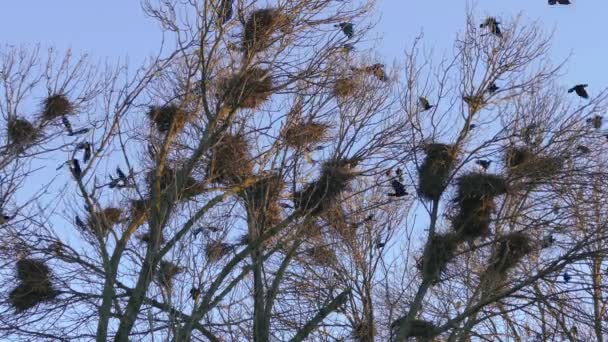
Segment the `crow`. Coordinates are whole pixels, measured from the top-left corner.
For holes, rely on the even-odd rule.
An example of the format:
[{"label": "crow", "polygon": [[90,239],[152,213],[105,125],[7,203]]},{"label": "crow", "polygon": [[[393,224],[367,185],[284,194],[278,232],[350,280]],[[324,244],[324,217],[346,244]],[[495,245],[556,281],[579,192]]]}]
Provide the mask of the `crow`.
[{"label": "crow", "polygon": [[487,27],[491,33],[499,37],[502,37],[502,33],[499,26],[500,23],[493,17],[488,17],[481,25],[480,23],[480,28],[482,28]]},{"label": "crow", "polygon": [[599,115],[595,115],[593,118],[589,118],[585,121],[589,124],[594,128],[596,129],[600,129],[602,127],[603,121],[603,117]]},{"label": "crow", "polygon": [[426,111],[431,109],[435,105],[431,105],[428,100],[424,97],[420,96],[418,100],[419,104],[422,109],[422,111]]},{"label": "crow", "polygon": [[488,86],[487,91],[489,94],[493,94],[494,93],[499,89],[500,89],[494,82],[492,83]]},{"label": "crow", "polygon": [[387,242],[383,242],[381,236],[377,236],[376,240],[375,241],[375,246],[377,249],[381,249],[381,248],[385,247],[386,243]]},{"label": "crow", "polygon": [[81,219],[78,215],[76,215],[75,220],[75,222],[76,226],[82,230],[87,230],[87,226]]},{"label": "crow", "polygon": [[402,197],[408,195],[408,192],[406,192],[405,187],[399,180],[395,179],[394,178],[391,182],[392,187],[395,192],[393,193],[389,193],[388,196],[391,197],[398,197],[396,198]]},{"label": "crow", "polygon": [[591,150],[586,146],[582,145],[578,145],[576,148],[579,153],[583,154],[587,154],[591,152]]},{"label": "crow", "polygon": [[354,24],[347,22],[342,22],[344,23],[340,23],[333,26],[335,27],[340,28],[344,34],[348,39],[351,39],[354,35]]},{"label": "crow", "polygon": [[201,293],[199,288],[193,287],[192,287],[190,291],[191,298],[195,301],[197,300]]},{"label": "crow", "polygon": [[565,273],[564,271],[563,278],[564,282],[567,283],[571,280],[571,277],[567,271]]},{"label": "crow", "polygon": [[489,167],[492,162],[491,160],[476,160],[475,163],[480,166],[486,171],[487,171]]},{"label": "crow", "polygon": [[573,87],[569,89],[568,88],[568,93],[576,92],[577,95],[583,98],[588,99],[588,94],[585,88],[589,85],[587,84],[578,84]]},{"label": "crow", "polygon": [[69,162],[70,169],[72,173],[76,179],[80,179],[82,175],[82,170],[80,166],[79,160],[74,158],[70,161]]},{"label": "crow", "polygon": [[470,124],[469,127],[469,129],[474,129],[478,126],[475,124]]},{"label": "crow", "polygon": [[88,142],[80,142],[82,143],[77,144],[76,149],[78,150],[82,149],[83,151],[83,162],[86,163],[90,160],[92,153],[92,147],[90,143]]},{"label": "crow", "polygon": [[541,248],[548,248],[554,244],[555,240],[553,236],[554,235],[548,235],[544,237],[541,242]]}]

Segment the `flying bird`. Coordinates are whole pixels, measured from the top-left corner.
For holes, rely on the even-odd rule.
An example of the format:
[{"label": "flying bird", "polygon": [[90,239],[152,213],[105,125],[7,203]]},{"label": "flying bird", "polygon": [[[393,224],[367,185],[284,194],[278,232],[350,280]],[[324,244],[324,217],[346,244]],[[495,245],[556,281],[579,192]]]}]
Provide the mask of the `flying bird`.
[{"label": "flying bird", "polygon": [[190,291],[191,298],[195,301],[197,300],[200,295],[200,289],[195,287],[192,287]]},{"label": "flying bird", "polygon": [[408,193],[405,189],[405,187],[399,180],[395,179],[394,178],[391,182],[391,187],[393,188],[394,192],[395,193],[389,193],[388,196],[391,197],[395,197],[399,198],[408,195]]},{"label": "flying bird", "polygon": [[340,23],[333,26],[335,27],[340,28],[344,34],[348,39],[351,39],[354,35],[354,24],[347,22],[342,22],[344,23]]},{"label": "flying bird", "polygon": [[424,97],[420,96],[418,100],[419,104],[422,109],[422,111],[426,111],[431,109],[435,105],[431,105],[428,100]]},{"label": "flying bird", "polygon": [[481,167],[486,171],[487,171],[489,167],[492,162],[491,160],[476,160],[475,163]]},{"label": "flying bird", "polygon": [[496,91],[500,89],[493,81],[488,87],[487,90],[488,93],[491,94],[495,93]]},{"label": "flying bird", "polygon": [[589,85],[586,84],[578,84],[568,90],[568,93],[576,92],[577,95],[583,98],[588,99],[588,94],[585,88]]},{"label": "flying bird", "polygon": [[480,23],[480,28],[482,28],[487,27],[491,33],[499,37],[502,37],[502,33],[499,26],[500,23],[493,17],[488,17],[481,25]]},{"label": "flying bird", "polygon": [[589,124],[594,128],[596,129],[600,129],[602,127],[603,121],[603,117],[599,115],[595,115],[593,118],[589,118],[585,121]]}]

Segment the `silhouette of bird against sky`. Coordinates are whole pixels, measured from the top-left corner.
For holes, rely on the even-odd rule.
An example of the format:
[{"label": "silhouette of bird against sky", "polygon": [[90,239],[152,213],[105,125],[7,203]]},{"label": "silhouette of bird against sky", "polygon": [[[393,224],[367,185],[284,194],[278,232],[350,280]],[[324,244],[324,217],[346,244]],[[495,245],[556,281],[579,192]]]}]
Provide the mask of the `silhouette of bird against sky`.
[{"label": "silhouette of bird against sky", "polygon": [[391,182],[391,187],[393,188],[394,192],[395,193],[389,193],[388,196],[391,197],[398,197],[396,198],[402,197],[408,195],[408,194],[405,189],[405,187],[399,180],[395,179],[394,178]]},{"label": "silhouette of bird against sky", "polygon": [[481,167],[486,171],[487,171],[489,167],[492,162],[491,160],[476,160],[475,163]]},{"label": "silhouette of bird against sky", "polygon": [[499,88],[493,81],[488,87],[487,90],[488,93],[491,94],[495,93]]},{"label": "silhouette of bird against sky", "polygon": [[568,0],[548,0],[548,4],[551,5],[559,4],[562,5],[569,5],[572,3]]},{"label": "silhouette of bird against sky", "polygon": [[88,142],[80,142],[82,143],[78,143],[76,147],[77,150],[83,150],[83,162],[86,163],[89,161],[92,155],[92,147],[90,143]]},{"label": "silhouette of bird against sky", "polygon": [[0,216],[0,225],[2,225],[8,222],[12,219],[14,218],[14,216],[10,216],[4,213],[3,212]]},{"label": "silhouette of bird against sky", "polygon": [[113,178],[111,175],[110,178],[109,188],[124,188],[128,186],[128,178],[120,168],[121,167],[116,167],[116,171],[118,178]]},{"label": "silhouette of bird against sky", "polygon": [[563,278],[564,282],[567,283],[571,280],[571,277],[567,271],[565,273],[564,271]]},{"label": "silhouette of bird against sky", "polygon": [[499,26],[500,23],[493,17],[488,17],[481,25],[480,23],[480,28],[482,28],[487,27],[490,32],[491,33],[499,37],[502,37],[502,33]]},{"label": "silhouette of bird against sky", "polygon": [[200,295],[200,289],[196,287],[192,287],[190,291],[191,298],[195,301],[197,300]]},{"label": "silhouette of bird against sky", "polygon": [[334,25],[334,27],[340,28],[346,37],[349,39],[353,38],[354,34],[354,24],[346,22],[345,22],[338,24]]},{"label": "silhouette of bird against sky", "polygon": [[82,230],[87,230],[87,226],[86,225],[81,219],[78,215],[76,215],[75,220],[75,222],[76,226]]},{"label": "silhouette of bird against sky", "polygon": [[419,97],[419,106],[420,106],[422,110],[420,111],[426,111],[431,109],[435,105],[431,105],[428,100],[424,97],[420,96],[422,97]]},{"label": "silhouette of bird against sky", "polygon": [[587,119],[586,122],[596,129],[600,129],[602,127],[603,121],[603,117],[599,115],[595,115],[594,117],[590,118]]},{"label": "silhouette of bird against sky", "polygon": [[568,93],[576,92],[577,95],[583,98],[588,99],[588,94],[585,88],[589,85],[586,84],[578,84],[568,90]]}]

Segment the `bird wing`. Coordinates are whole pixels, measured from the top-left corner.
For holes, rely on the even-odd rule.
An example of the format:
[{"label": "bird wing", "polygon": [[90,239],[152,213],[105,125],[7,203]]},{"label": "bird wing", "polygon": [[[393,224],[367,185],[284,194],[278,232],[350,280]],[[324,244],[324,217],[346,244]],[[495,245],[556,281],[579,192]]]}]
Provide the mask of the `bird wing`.
[{"label": "bird wing", "polygon": [[423,107],[425,108],[429,106],[430,105],[428,100],[424,97],[419,97],[419,104]]}]

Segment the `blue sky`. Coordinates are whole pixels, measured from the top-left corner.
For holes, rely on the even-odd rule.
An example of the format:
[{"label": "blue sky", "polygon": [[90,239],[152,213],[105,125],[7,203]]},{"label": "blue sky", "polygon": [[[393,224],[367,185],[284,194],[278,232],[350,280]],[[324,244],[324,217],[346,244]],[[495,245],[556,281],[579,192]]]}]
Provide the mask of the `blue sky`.
[{"label": "blue sky", "polygon": [[[138,62],[155,51],[160,37],[156,22],[143,16],[138,0],[116,0],[94,1],[70,0],[53,1],[33,0],[18,0],[5,3],[0,14],[0,42],[10,44],[36,43],[51,44],[60,49],[72,47],[75,52],[85,51],[96,57],[103,59],[129,56],[132,62]],[[608,10],[608,2],[599,0],[573,0],[576,4],[569,6],[548,6],[546,0],[480,0],[474,5],[481,14],[491,14],[501,17],[508,17],[521,12],[531,20],[539,19],[548,31],[556,29],[553,52],[553,58],[557,61],[574,52],[564,82],[577,82],[582,81],[590,83],[591,89],[603,87],[607,82],[602,79],[604,72],[594,72],[594,68],[600,68],[608,56],[608,46],[605,36],[604,17]],[[400,58],[405,47],[422,29],[425,34],[425,43],[439,53],[451,48],[451,44],[456,32],[463,27],[465,6],[471,1],[458,0],[379,0],[378,11],[380,18],[375,34],[383,39],[378,52],[389,61]]]}]

